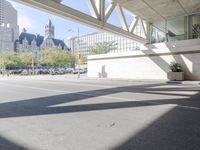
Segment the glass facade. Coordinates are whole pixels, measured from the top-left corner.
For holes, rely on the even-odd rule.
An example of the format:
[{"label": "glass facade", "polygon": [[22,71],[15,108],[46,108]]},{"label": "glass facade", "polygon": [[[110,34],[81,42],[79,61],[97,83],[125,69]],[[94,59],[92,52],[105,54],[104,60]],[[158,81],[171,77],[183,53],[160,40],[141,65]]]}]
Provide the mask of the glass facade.
[{"label": "glass facade", "polygon": [[[144,25],[140,24],[135,28],[134,33],[135,34],[145,38],[145,34],[147,34],[147,43],[149,44],[165,42],[178,41],[178,40],[195,39],[200,38],[200,13],[196,13],[198,14],[194,14],[186,16],[181,16],[171,17],[165,20],[160,21],[152,23],[153,24],[144,23]],[[79,42],[79,49],[78,46],[78,40],[75,36],[75,38],[71,38],[68,42],[68,46],[72,49],[72,53],[73,52],[78,49],[80,50],[81,55],[85,56],[89,54],[89,49],[97,43],[108,42],[114,42],[117,44],[117,48],[114,50],[110,51],[110,53],[114,53],[131,51],[140,49],[141,45],[132,40],[106,32],[96,32],[98,33],[88,34],[90,35],[81,36]],[[142,27],[146,29],[147,33],[143,33],[145,32],[140,28]]]},{"label": "glass facade", "polygon": [[150,26],[150,35],[151,43],[156,43],[165,42],[166,41],[166,37],[165,32],[164,32],[158,28],[154,26]]},{"label": "glass facade", "polygon": [[[138,43],[132,40],[119,36],[113,34],[108,32],[96,32],[96,33],[85,35],[80,37],[79,40],[79,46],[78,43],[78,38],[76,37],[74,37],[68,40],[68,45],[71,49],[73,54],[78,48],[82,56],[86,56],[90,54],[90,48],[96,44],[97,43],[108,42],[112,42],[116,44],[116,49],[113,50],[108,53],[128,52],[127,51],[139,50],[141,45],[141,44]],[[139,33],[139,30],[138,31]]]},{"label": "glass facade", "polygon": [[190,21],[191,22],[190,27],[190,33],[189,37],[193,39],[196,38],[200,38],[200,14],[196,14],[196,15],[191,16]]},{"label": "glass facade", "polygon": [[187,21],[188,23],[187,19],[187,16],[179,16],[177,17],[171,18],[167,20],[167,41],[169,41],[182,40],[187,39]]},{"label": "glass facade", "polygon": [[196,14],[185,16],[181,16],[171,17],[164,21],[162,21],[151,24],[150,25],[149,29],[150,29],[149,35],[150,43],[156,43],[165,42],[176,41],[180,40],[193,39],[200,38],[200,13],[197,14]]}]

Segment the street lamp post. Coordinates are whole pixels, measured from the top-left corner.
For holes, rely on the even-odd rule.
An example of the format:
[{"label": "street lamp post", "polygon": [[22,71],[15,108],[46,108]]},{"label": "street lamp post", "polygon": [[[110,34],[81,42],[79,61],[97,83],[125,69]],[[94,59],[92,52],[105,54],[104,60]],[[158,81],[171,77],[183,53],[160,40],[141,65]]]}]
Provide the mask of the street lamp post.
[{"label": "street lamp post", "polygon": [[77,34],[78,38],[77,36],[78,40],[78,47],[77,45],[78,49],[77,51],[78,55],[78,80],[80,77],[80,51],[79,47],[80,49],[79,44],[79,28],[77,28]]},{"label": "street lamp post", "polygon": [[[80,38],[79,32],[79,28],[77,28],[77,54],[78,58],[77,62],[78,68],[78,80],[80,77],[80,50],[79,47],[80,49],[79,44],[79,36]],[[76,32],[72,29],[67,30],[69,31],[72,32]]]}]

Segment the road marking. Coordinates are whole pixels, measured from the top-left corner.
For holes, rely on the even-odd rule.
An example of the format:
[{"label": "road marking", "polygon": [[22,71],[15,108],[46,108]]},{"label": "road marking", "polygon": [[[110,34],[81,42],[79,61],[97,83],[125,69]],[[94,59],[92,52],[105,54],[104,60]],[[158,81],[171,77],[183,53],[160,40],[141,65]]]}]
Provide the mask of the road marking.
[{"label": "road marking", "polygon": [[0,84],[8,86],[16,87],[27,88],[35,90],[40,90],[52,92],[65,93],[70,93],[70,91],[66,91],[56,90],[43,88],[30,86],[22,85],[15,85],[8,83],[3,83],[1,82]]},{"label": "road marking", "polygon": [[[70,85],[77,85],[89,87],[93,87],[108,88],[114,88],[119,86],[112,86],[108,85],[110,86],[106,85],[96,85],[84,83],[79,84],[81,83],[75,83],[71,81],[61,82],[63,81],[56,80],[58,81],[43,80],[37,81],[39,80],[17,80],[19,81],[30,82],[35,83],[35,82],[39,83],[37,82],[41,83],[41,81],[46,81],[44,82],[43,83],[47,82],[45,83],[47,84],[48,83],[55,84]],[[5,81],[4,79],[3,81]],[[11,81],[10,79],[9,81]]]},{"label": "road marking", "polygon": [[86,96],[95,97],[95,96],[112,99],[115,98],[113,99],[124,100],[128,100],[130,101],[134,99],[121,98],[119,97],[107,96],[103,96],[99,95],[99,96],[94,94],[90,94],[86,92],[80,92],[72,91],[62,90],[58,90],[43,88],[31,86],[21,85],[15,85],[7,83],[0,83],[0,84],[10,86],[20,87],[23,88],[27,88],[35,90],[41,90],[51,92],[55,92],[65,94],[70,94],[79,95]]}]

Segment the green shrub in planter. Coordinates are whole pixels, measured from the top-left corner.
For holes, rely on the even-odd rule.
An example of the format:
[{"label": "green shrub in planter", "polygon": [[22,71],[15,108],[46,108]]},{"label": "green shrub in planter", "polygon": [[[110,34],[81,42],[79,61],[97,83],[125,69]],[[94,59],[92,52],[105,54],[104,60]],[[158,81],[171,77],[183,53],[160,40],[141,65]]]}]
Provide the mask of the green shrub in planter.
[{"label": "green shrub in planter", "polygon": [[184,74],[182,68],[180,64],[176,62],[171,62],[169,66],[171,71],[167,73],[167,78],[170,80],[180,81],[184,80]]},{"label": "green shrub in planter", "polygon": [[170,70],[173,72],[182,72],[182,68],[180,64],[176,62],[171,62],[170,66]]}]

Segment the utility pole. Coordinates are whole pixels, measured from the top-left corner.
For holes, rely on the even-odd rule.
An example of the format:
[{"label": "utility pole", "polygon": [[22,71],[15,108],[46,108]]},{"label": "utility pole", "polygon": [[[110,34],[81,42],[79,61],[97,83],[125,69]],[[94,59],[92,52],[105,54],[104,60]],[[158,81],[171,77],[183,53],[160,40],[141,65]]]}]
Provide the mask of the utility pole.
[{"label": "utility pole", "polygon": [[32,57],[32,75],[36,74],[35,73],[34,66],[34,59]]},{"label": "utility pole", "polygon": [[[75,55],[77,59],[77,63],[78,69],[77,67],[78,71],[78,80],[80,77],[80,49],[79,45],[80,39],[79,40],[80,37],[79,28],[77,28],[77,47],[75,54]],[[76,32],[76,31],[75,31],[72,29],[67,30],[71,32]]]},{"label": "utility pole", "polygon": [[77,48],[78,46],[77,50],[78,56],[78,80],[80,77],[80,51],[79,47],[80,49],[79,44],[79,28],[77,28],[77,32],[78,40],[77,46],[78,44]]}]

